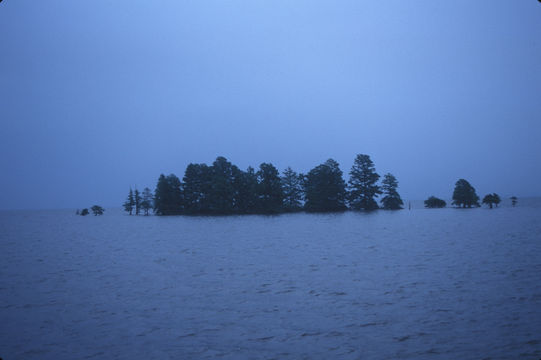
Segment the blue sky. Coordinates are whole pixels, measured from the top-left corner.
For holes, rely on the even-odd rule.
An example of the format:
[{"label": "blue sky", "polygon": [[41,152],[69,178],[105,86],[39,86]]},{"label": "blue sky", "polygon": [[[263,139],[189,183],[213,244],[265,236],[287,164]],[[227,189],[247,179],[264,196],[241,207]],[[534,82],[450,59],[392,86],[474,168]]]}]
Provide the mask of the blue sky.
[{"label": "blue sky", "polygon": [[330,158],[337,159],[346,176],[357,153],[370,154],[380,175],[390,171],[398,178],[403,199],[423,199],[431,195],[449,198],[457,178],[467,178],[482,196],[488,192],[521,196],[540,195],[541,160],[541,4],[534,0],[512,1],[284,1],[59,1],[4,0],[0,5],[0,175],[0,208],[83,208],[95,203],[120,207],[130,186],[153,188],[160,173],[174,173],[181,177],[188,162],[211,162],[220,154],[242,168],[270,161],[282,171],[287,165],[302,173]]}]

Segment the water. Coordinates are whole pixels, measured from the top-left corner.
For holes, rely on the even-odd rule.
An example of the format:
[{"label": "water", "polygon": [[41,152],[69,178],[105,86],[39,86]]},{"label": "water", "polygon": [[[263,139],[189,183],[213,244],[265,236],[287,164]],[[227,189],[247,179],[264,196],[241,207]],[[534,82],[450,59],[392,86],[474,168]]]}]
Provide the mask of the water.
[{"label": "water", "polygon": [[320,215],[300,214],[275,216],[211,217],[129,217],[111,208],[101,217],[79,217],[71,211],[24,211],[0,212],[0,356],[4,359],[362,359],[537,359],[541,358],[541,205],[535,203],[511,208],[461,210],[453,209],[418,209],[367,214],[352,213]]}]

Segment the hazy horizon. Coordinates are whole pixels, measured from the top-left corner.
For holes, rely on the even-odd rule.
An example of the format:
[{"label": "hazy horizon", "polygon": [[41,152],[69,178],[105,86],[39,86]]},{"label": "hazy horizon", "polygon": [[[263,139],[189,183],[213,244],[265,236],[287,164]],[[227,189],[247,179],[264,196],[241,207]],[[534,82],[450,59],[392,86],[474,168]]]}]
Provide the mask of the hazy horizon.
[{"label": "hazy horizon", "polygon": [[242,169],[269,161],[282,172],[287,166],[304,173],[330,158],[337,160],[346,180],[356,154],[369,154],[381,176],[389,172],[397,177],[403,200],[422,200],[431,195],[448,199],[458,178],[469,180],[480,196],[495,192],[504,198],[540,196],[541,116],[541,4],[534,0],[518,2],[487,1],[358,3],[354,1],[324,2],[320,1],[140,2],[126,1],[96,2],[5,0],[0,5],[0,116],[3,125],[0,134],[0,209],[84,208],[97,203],[105,207],[120,207],[131,187],[154,189],[159,175],[173,173],[182,178],[188,163],[211,163],[221,155]]}]

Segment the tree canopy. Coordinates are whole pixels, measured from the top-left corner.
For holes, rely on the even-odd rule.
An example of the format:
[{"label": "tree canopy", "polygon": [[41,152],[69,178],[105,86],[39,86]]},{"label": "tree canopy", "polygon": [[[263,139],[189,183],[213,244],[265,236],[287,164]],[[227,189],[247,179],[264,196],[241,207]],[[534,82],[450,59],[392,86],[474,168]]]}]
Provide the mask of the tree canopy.
[{"label": "tree canopy", "polygon": [[384,196],[382,199],[383,209],[388,210],[395,210],[402,209],[403,202],[400,196],[397,191],[398,186],[398,182],[395,176],[389,173],[384,176],[382,183],[382,192]]},{"label": "tree canopy", "polygon": [[441,208],[446,207],[446,203],[445,201],[434,196],[430,196],[427,200],[424,201],[424,204],[426,208]]},{"label": "tree canopy", "polygon": [[[159,176],[153,198],[150,189],[146,188],[141,192],[130,189],[127,199],[123,204],[124,210],[131,215],[134,211],[137,215],[142,209],[147,216],[152,208],[155,215],[175,215],[179,214],[196,215],[260,214],[272,214],[297,211],[318,212],[335,212],[349,209],[356,210],[374,210],[379,208],[377,197],[382,194],[381,207],[386,210],[402,209],[403,201],[398,192],[398,180],[390,173],[385,174],[379,185],[380,176],[368,154],[358,154],[350,171],[350,177],[347,186],[338,162],[331,159],[313,168],[305,175],[299,174],[289,167],[284,170],[281,176],[277,168],[272,163],[262,163],[257,171],[250,167],[243,171],[222,156],[218,156],[212,165],[190,163],[186,168],[182,181],[173,174]],[[470,183],[464,179],[459,179],[455,185],[452,204],[459,207],[479,206],[479,198]],[[446,201],[432,196],[423,202],[427,208],[446,207]],[[502,201],[496,193],[484,197],[482,202],[492,207]],[[513,205],[516,205],[516,197],[512,197]]]},{"label": "tree canopy", "polygon": [[281,178],[282,187],[284,196],[283,205],[283,210],[287,212],[293,212],[302,210],[303,189],[302,184],[303,176],[296,173],[291,167],[287,167],[284,171]]},{"label": "tree canopy", "polygon": [[135,204],[134,193],[133,195],[133,190],[130,188],[128,196],[126,200],[123,204],[124,210],[125,211],[129,213],[129,215],[132,215],[133,209]]},{"label": "tree canopy", "polygon": [[258,183],[257,187],[258,201],[258,209],[260,213],[278,213],[282,211],[282,204],[284,196],[278,170],[270,163],[261,163],[259,170],[256,174]]},{"label": "tree canopy", "polygon": [[485,195],[482,201],[483,204],[487,204],[492,210],[494,204],[497,207],[501,200],[498,194],[494,193],[493,194],[489,194]]},{"label": "tree canopy", "polygon": [[381,192],[381,188],[376,184],[380,177],[376,172],[374,164],[368,155],[360,154],[356,156],[350,172],[349,189],[349,203],[351,208],[355,210],[373,210],[378,209],[378,205],[375,199]]},{"label": "tree canopy", "polygon": [[140,214],[141,206],[141,202],[142,200],[141,195],[137,188],[136,188],[134,192],[134,198],[135,214],[138,215]]},{"label": "tree canopy", "polygon": [[182,200],[181,181],[173,174],[166,176],[161,173],[156,188],[154,198],[154,212],[159,215],[176,215],[182,213]]},{"label": "tree canopy", "polygon": [[304,180],[305,202],[305,210],[309,212],[329,212],[346,210],[346,186],[342,176],[342,172],[339,167],[339,165],[335,160],[329,159],[324,163],[316,167],[309,171]]},{"label": "tree canopy", "polygon": [[474,187],[470,185],[470,183],[464,179],[459,179],[456,183],[452,198],[453,200],[452,204],[461,207],[466,208],[464,207],[470,208],[473,206],[478,207],[480,206],[479,202],[479,198],[476,192]]},{"label": "tree canopy", "polygon": [[150,215],[149,214],[149,210],[153,208],[153,196],[151,190],[147,187],[146,186],[143,190],[142,195],[141,207],[143,210],[146,216]]},{"label": "tree canopy", "polygon": [[103,215],[104,211],[105,211],[101,206],[97,205],[93,205],[91,208],[91,210],[95,216]]}]

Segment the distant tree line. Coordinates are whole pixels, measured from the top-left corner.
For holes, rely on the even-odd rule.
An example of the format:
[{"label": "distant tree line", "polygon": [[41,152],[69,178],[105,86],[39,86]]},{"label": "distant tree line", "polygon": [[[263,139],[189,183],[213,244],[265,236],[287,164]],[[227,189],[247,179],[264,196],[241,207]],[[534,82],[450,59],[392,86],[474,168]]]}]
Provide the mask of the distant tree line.
[{"label": "distant tree line", "polygon": [[[370,211],[380,208],[391,210],[402,209],[403,202],[397,190],[398,184],[396,177],[387,173],[379,186],[380,175],[376,173],[375,167],[369,156],[360,154],[355,159],[348,184],[344,179],[338,163],[334,160],[330,159],[312,169],[306,174],[299,174],[289,167],[280,174],[277,168],[270,163],[262,163],[257,170],[249,166],[244,172],[221,155],[210,165],[189,163],[181,180],[174,174],[160,175],[153,195],[147,187],[142,194],[131,189],[123,206],[126,213],[138,215],[142,209],[147,216],[151,208],[158,215],[181,215],[272,214],[301,211],[314,212],[335,212],[349,209]],[[380,205],[376,198],[383,194]]]},{"label": "distant tree line", "polygon": [[[403,202],[398,192],[398,181],[394,175],[387,173],[379,184],[380,176],[376,171],[374,164],[368,155],[358,154],[349,173],[349,180],[347,184],[336,160],[330,159],[315,167],[305,174],[295,172],[291,167],[286,168],[281,175],[272,163],[262,163],[257,170],[249,166],[244,172],[224,157],[219,156],[211,165],[189,163],[181,180],[174,174],[159,176],[154,193],[147,187],[141,192],[130,189],[126,200],[123,205],[125,211],[131,215],[149,215],[150,209],[157,215],[217,215],[240,214],[273,214],[302,211],[311,212],[338,212],[347,210],[370,211],[378,209],[393,210],[402,209]],[[452,198],[452,205],[461,208],[479,207],[479,197],[471,184],[463,178],[456,182]],[[447,205],[444,200],[431,196],[424,202],[426,208],[441,208]],[[494,193],[484,197],[482,202],[491,208],[498,205],[502,199]],[[517,201],[516,197],[512,197],[513,207]]]}]

